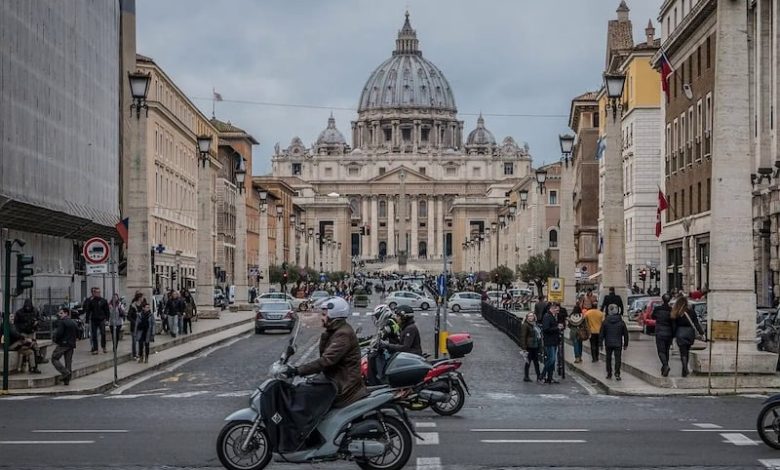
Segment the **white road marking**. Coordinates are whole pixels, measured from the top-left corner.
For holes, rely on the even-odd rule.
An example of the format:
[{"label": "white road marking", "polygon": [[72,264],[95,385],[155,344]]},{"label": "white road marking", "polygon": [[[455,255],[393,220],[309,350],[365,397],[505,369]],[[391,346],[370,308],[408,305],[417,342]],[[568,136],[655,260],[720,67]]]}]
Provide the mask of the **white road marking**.
[{"label": "white road marking", "polygon": [[27,400],[35,398],[39,398],[41,396],[29,395],[21,395],[19,396],[15,396],[1,397],[0,400],[7,401],[16,401]]},{"label": "white road marking", "polygon": [[352,315],[355,316],[360,316],[360,312],[353,312]]},{"label": "white road marking", "polygon": [[470,432],[588,432],[588,429],[509,429],[490,428],[486,429],[471,429]]},{"label": "white road marking", "polygon": [[[365,316],[367,316],[367,317],[372,315],[374,313],[372,312],[365,312]],[[358,314],[359,316],[359,313]]]},{"label": "white road marking", "polygon": [[130,431],[126,430],[109,429],[105,430],[91,430],[87,429],[83,430],[75,429],[70,430],[34,430],[30,432],[35,433],[60,433],[64,434],[71,433],[88,433],[92,434],[97,433],[97,434],[104,433],[127,433]]},{"label": "white road marking", "polygon": [[240,391],[228,392],[215,395],[218,397],[240,397],[249,396],[254,392],[250,390],[251,391]]},{"label": "white road marking", "polygon": [[162,398],[188,398],[204,394],[209,393],[209,391],[192,391],[190,392],[186,392],[171,394],[162,395]]},{"label": "white road marking", "polygon": [[695,426],[701,429],[722,429],[722,426],[710,423],[693,423],[693,426]]},{"label": "white road marking", "polygon": [[582,387],[586,390],[589,395],[598,395],[598,390],[583,378],[577,374],[571,374],[575,382],[576,382]]},{"label": "white road marking", "polygon": [[25,441],[19,440],[21,441],[0,441],[0,445],[49,445],[47,444],[56,445],[68,445],[89,444],[93,444],[96,442],[93,440],[82,440],[60,441],[35,441],[31,440]]},{"label": "white road marking", "polygon": [[742,394],[738,396],[745,398],[758,399],[763,399],[768,398],[768,395],[760,394]]},{"label": "white road marking", "polygon": [[516,398],[515,395],[507,393],[502,393],[496,392],[494,393],[486,393],[487,398],[495,400],[513,400]]},{"label": "white road marking", "polygon": [[680,432],[718,432],[735,433],[754,432],[758,431],[754,429],[681,429]]},{"label": "white road marking", "polygon": [[449,327],[453,327],[453,325],[448,319],[447,322],[446,322]]},{"label": "white road marking", "polygon": [[428,457],[430,458],[422,457],[418,457],[416,460],[416,470],[442,470],[441,459],[438,457]]},{"label": "white road marking", "polygon": [[539,394],[540,397],[548,399],[563,400],[569,398],[565,395],[561,394]]},{"label": "white road marking", "polygon": [[465,318],[471,318],[472,316],[473,315],[468,313],[464,313],[461,315]]},{"label": "white road marking", "polygon": [[429,316],[429,313],[425,312],[423,312],[422,311],[421,316],[427,316],[425,317]]},{"label": "white road marking", "polygon": [[58,396],[52,397],[52,400],[78,400],[91,397],[104,396],[101,394],[88,394],[86,395],[68,395]]},{"label": "white road marking", "polygon": [[438,425],[434,422],[415,422],[414,424],[415,428],[434,428]]},{"label": "white road marking", "polygon": [[421,437],[416,439],[416,445],[439,445],[439,432],[420,432],[422,433],[416,433]]},{"label": "white road marking", "polygon": [[725,439],[724,443],[730,443],[737,446],[757,446],[758,442],[749,438],[743,434],[739,433],[721,433],[721,436]]},{"label": "white road marking", "polygon": [[759,463],[763,465],[767,468],[774,470],[780,469],[780,459],[758,459]]},{"label": "white road marking", "polygon": [[105,399],[134,399],[134,398],[150,396],[162,395],[162,393],[143,393],[142,394],[138,394],[116,395],[110,395],[105,397]]},{"label": "white road marking", "polygon": [[507,443],[524,444],[575,444],[586,443],[586,440],[564,440],[544,439],[536,440],[530,439],[526,440],[522,439],[508,439],[504,440],[481,440],[480,442],[484,443],[499,444]]}]

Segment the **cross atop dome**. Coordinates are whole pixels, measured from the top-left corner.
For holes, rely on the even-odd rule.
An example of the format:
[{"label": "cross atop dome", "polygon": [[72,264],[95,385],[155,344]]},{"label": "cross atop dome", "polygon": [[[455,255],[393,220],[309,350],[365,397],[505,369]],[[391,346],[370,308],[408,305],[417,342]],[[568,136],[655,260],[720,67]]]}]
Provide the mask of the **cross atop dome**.
[{"label": "cross atop dome", "polygon": [[419,42],[416,35],[416,31],[411,26],[409,17],[410,17],[408,10],[405,13],[405,21],[401,29],[398,33],[398,36],[396,42],[396,50],[394,51],[394,55],[399,54],[410,54],[421,55],[421,51],[419,51]]}]

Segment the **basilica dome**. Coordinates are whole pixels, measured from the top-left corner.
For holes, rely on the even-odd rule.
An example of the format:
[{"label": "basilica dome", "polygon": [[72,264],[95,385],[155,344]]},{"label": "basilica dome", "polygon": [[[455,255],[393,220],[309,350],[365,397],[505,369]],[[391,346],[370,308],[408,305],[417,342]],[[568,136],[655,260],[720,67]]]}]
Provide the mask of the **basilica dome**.
[{"label": "basilica dome", "polygon": [[407,11],[405,22],[398,34],[395,51],[391,57],[378,66],[370,76],[364,87],[359,101],[358,112],[379,109],[410,108],[425,108],[456,111],[456,105],[452,90],[442,72],[431,62],[424,58],[419,48],[415,30],[411,27]]},{"label": "basilica dome", "polygon": [[320,134],[317,140],[317,145],[346,145],[346,141],[343,135],[336,127],[332,113],[328,120],[327,127]]},{"label": "basilica dome", "polygon": [[496,141],[494,135],[485,126],[481,113],[477,121],[477,127],[468,134],[466,145],[469,146],[476,146],[495,145]]}]

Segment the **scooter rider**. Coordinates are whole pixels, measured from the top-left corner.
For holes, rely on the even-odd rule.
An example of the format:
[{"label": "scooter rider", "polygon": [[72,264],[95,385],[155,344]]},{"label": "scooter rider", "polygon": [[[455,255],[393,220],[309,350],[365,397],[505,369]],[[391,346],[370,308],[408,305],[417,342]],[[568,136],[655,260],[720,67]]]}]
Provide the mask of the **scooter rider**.
[{"label": "scooter rider", "polygon": [[[400,335],[401,329],[398,323],[392,314],[387,320],[382,336],[385,340],[391,344],[400,344]],[[374,310],[373,316],[375,325],[377,326],[382,314],[390,308],[384,304],[379,304]]]},{"label": "scooter rider", "polygon": [[303,376],[322,373],[336,385],[337,393],[333,407],[338,408],[351,404],[364,397],[368,394],[363,381],[360,370],[361,353],[356,334],[346,320],[351,315],[351,309],[347,301],[338,297],[334,297],[323,302],[323,307],[325,311],[322,316],[322,322],[325,332],[321,335],[319,347],[320,357],[308,363],[296,367],[288,366],[284,374],[289,377],[299,375]]},{"label": "scooter rider", "polygon": [[388,350],[396,352],[406,352],[422,356],[423,352],[422,353],[420,334],[414,319],[414,313],[412,308],[404,305],[396,307],[396,314],[399,318],[401,323],[400,344],[385,344]]}]

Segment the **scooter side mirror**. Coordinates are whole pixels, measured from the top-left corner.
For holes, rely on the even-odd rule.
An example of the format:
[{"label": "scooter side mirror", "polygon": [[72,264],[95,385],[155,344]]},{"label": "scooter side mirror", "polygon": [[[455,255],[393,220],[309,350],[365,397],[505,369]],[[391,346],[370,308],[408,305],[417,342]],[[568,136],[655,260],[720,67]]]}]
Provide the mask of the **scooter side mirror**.
[{"label": "scooter side mirror", "polygon": [[357,336],[358,335],[362,332],[362,326],[358,326],[358,327],[355,332]]}]

